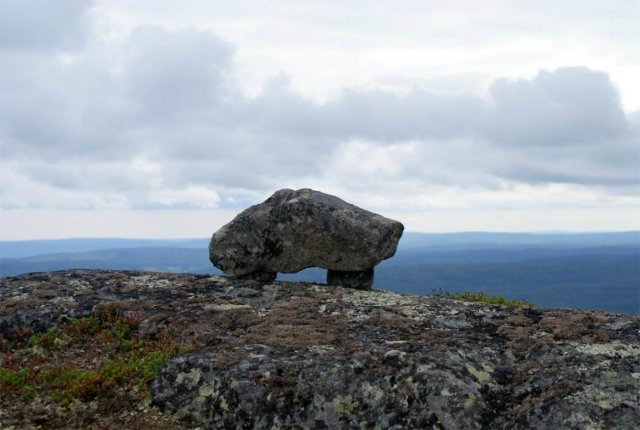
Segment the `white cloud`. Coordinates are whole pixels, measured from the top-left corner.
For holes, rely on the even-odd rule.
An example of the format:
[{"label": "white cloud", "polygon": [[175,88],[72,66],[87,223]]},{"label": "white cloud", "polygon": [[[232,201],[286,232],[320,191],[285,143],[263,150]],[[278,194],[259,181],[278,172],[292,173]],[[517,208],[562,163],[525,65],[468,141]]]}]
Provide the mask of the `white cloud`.
[{"label": "white cloud", "polygon": [[[551,35],[564,35],[563,21],[572,30],[556,42],[568,51],[604,36],[602,24],[591,18],[604,10],[596,4],[588,16],[561,20],[536,3],[525,4],[519,14],[509,4],[498,7],[512,13],[509,23],[490,7],[412,2],[390,9],[382,3],[339,4],[340,15],[322,5],[296,5],[279,12],[260,4],[239,1],[227,9],[214,2],[159,3],[115,2],[68,2],[58,11],[45,1],[36,13],[29,2],[12,2],[2,20],[12,18],[0,54],[3,81],[0,87],[0,155],[2,159],[0,202],[3,208],[77,209],[136,208],[239,208],[258,201],[280,187],[317,187],[374,209],[439,210],[492,210],[540,207],[594,208],[638,206],[640,113],[623,109],[623,100],[637,89],[615,79],[633,69],[617,61],[631,51],[628,41],[610,35],[610,62],[580,60],[599,58],[590,51],[582,56],[569,53],[573,67],[555,67],[566,63],[538,59],[558,56]],[[632,31],[627,14],[604,8],[621,29]],[[593,68],[591,64],[619,64],[610,70]],[[52,21],[42,24],[42,15],[51,12]],[[579,43],[576,35],[590,35]]]},{"label": "white cloud", "polygon": [[162,189],[152,190],[150,194],[149,201],[165,207],[180,207],[208,209],[213,209],[217,208],[220,200],[218,193],[213,190],[203,186],[187,185],[186,187],[178,189]]},{"label": "white cloud", "polygon": [[130,28],[149,22],[169,28],[190,27],[210,30],[239,46],[236,67],[243,83],[243,89],[253,94],[259,92],[265,80],[282,73],[292,76],[293,87],[306,96],[323,101],[346,88],[379,86],[391,77],[403,88],[412,88],[431,80],[450,80],[457,75],[464,75],[457,87],[481,91],[497,77],[531,78],[539,69],[552,70],[563,66],[581,65],[600,70],[606,70],[622,90],[623,102],[629,111],[640,109],[640,88],[635,77],[640,74],[640,60],[637,45],[640,4],[634,0],[567,0],[560,2],[548,0],[530,0],[506,2],[500,0],[440,2],[413,0],[400,2],[372,1],[342,1],[302,2],[295,0],[281,1],[276,5],[248,0],[237,0],[232,3],[207,0],[167,0],[160,2],[149,0],[112,0],[98,5],[97,9],[117,27]]}]

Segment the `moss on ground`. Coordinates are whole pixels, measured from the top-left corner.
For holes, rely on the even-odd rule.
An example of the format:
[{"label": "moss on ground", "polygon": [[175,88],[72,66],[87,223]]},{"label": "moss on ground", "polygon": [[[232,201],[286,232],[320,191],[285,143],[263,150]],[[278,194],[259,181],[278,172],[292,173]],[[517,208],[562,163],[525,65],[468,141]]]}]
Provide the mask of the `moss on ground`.
[{"label": "moss on ground", "polygon": [[[13,405],[24,404],[24,415],[28,415],[32,403],[47,404],[46,410],[55,411],[61,421],[69,420],[90,423],[91,418],[66,415],[95,413],[95,409],[107,411],[125,411],[138,410],[141,405],[146,405],[149,395],[147,385],[153,378],[158,367],[166,360],[188,350],[189,346],[161,336],[155,339],[144,339],[138,333],[139,319],[134,316],[123,318],[116,315],[101,314],[69,322],[60,328],[54,328],[42,333],[31,334],[26,331],[22,337],[5,344],[0,352],[0,394]],[[94,403],[91,411],[80,411],[74,406],[80,403]]]}]

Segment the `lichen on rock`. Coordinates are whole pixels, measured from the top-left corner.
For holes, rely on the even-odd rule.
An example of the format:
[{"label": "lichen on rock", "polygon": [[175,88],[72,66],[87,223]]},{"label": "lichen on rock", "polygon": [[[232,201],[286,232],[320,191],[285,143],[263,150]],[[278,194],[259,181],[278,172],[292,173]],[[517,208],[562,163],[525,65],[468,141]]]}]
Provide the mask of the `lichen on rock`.
[{"label": "lichen on rock", "polygon": [[[84,415],[84,428],[127,426],[124,416],[141,408],[166,416],[166,428],[288,428],[403,429],[408,428],[477,429],[580,428],[626,429],[640,427],[640,414],[637,392],[640,381],[640,318],[632,316],[588,311],[519,308],[458,301],[440,297],[419,297],[380,291],[365,291],[305,283],[261,282],[207,276],[133,272],[69,271],[4,278],[0,282],[0,329],[2,344],[0,367],[8,368],[35,350],[21,339],[86,318],[133,318],[138,322],[132,338],[162,344],[164,339],[189,347],[165,358],[150,381],[148,405],[132,405],[116,418]],[[54,422],[72,413],[41,393],[21,397],[0,382],[0,427],[27,428]],[[101,411],[99,397],[90,403]],[[159,429],[162,419],[154,415],[153,421]],[[39,297],[37,291],[46,291],[46,297]]]}]

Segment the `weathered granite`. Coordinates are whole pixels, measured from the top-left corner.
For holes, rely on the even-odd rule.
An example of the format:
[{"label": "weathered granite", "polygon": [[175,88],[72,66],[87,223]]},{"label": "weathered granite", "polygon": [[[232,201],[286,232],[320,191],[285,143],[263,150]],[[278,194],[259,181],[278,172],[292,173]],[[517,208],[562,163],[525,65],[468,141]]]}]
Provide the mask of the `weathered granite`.
[{"label": "weathered granite", "polygon": [[383,260],[393,256],[404,228],[401,223],[357,207],[331,195],[308,189],[295,190],[285,189],[277,192],[264,202],[244,210],[233,220],[213,234],[209,248],[210,259],[214,266],[229,274],[264,281],[274,280],[277,272],[294,273],[309,267],[318,267],[330,270],[335,276],[327,278],[335,284],[365,289],[370,288],[373,281],[373,267]]},{"label": "weathered granite", "polygon": [[[393,428],[487,429],[572,428],[628,429],[640,426],[638,391],[640,387],[640,317],[599,312],[513,308],[455,301],[438,297],[419,297],[379,291],[363,291],[303,283],[240,281],[222,277],[135,272],[69,271],[1,278],[0,282],[0,331],[4,350],[24,327],[39,332],[108,307],[122,315],[135,314],[140,321],[139,336],[155,336],[160,332],[191,342],[191,351],[164,362],[150,386],[152,403],[188,428]],[[38,424],[6,413],[0,414],[0,428],[48,427],[40,414]],[[0,411],[13,411],[10,397],[0,395]],[[33,409],[43,399],[34,398]]]}]

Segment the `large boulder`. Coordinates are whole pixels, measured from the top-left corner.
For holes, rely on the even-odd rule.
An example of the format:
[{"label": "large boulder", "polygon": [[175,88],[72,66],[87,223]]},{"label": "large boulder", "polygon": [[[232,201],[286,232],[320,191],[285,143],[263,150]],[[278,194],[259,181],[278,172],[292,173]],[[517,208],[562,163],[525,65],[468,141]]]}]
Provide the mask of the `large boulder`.
[{"label": "large boulder", "polygon": [[364,289],[370,288],[373,281],[373,267],[381,261],[394,255],[404,228],[401,223],[357,207],[331,195],[309,189],[292,190],[284,189],[275,193],[263,203],[251,207],[242,212],[233,220],[213,234],[209,247],[210,259],[214,266],[231,275],[266,281],[274,279],[277,272],[294,273],[309,267],[318,267],[328,269],[328,283]]}]

